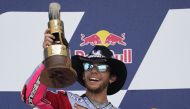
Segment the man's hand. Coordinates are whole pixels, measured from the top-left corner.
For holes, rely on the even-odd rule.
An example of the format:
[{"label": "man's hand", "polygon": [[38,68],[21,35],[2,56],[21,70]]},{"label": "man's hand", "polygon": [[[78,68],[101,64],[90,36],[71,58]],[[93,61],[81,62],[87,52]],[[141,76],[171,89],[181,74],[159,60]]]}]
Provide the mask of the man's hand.
[{"label": "man's hand", "polygon": [[46,29],[46,30],[44,34],[43,48],[47,48],[48,46],[52,45],[53,41],[54,38],[55,40],[55,37],[54,36],[50,34],[50,29]]},{"label": "man's hand", "polygon": [[79,105],[76,103],[75,103],[74,107],[77,109],[88,109],[84,107]]}]

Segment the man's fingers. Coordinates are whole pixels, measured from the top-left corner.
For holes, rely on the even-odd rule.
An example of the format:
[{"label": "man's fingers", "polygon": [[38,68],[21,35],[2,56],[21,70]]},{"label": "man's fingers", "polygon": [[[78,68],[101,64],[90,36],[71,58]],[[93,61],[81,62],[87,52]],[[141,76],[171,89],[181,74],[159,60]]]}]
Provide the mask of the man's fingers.
[{"label": "man's fingers", "polygon": [[43,47],[46,48],[51,45],[52,45],[53,41],[53,39],[49,36],[51,35],[46,35],[43,43]]},{"label": "man's fingers", "polygon": [[48,29],[50,28],[46,29],[44,34],[50,34],[50,29]]},{"label": "man's fingers", "polygon": [[55,36],[51,35],[50,33],[50,29],[46,29],[44,35],[44,37],[43,48],[47,48],[48,46],[52,45],[53,41],[54,38],[55,40]]},{"label": "man's fingers", "polygon": [[50,34],[44,34],[45,36],[45,38],[50,38],[55,39],[55,36],[54,36]]},{"label": "man's fingers", "polygon": [[49,37],[45,37],[45,40],[43,41],[48,42],[52,43],[53,41],[53,39]]},{"label": "man's fingers", "polygon": [[43,43],[43,48],[47,48],[48,46],[52,45],[52,43],[48,41],[44,42]]}]

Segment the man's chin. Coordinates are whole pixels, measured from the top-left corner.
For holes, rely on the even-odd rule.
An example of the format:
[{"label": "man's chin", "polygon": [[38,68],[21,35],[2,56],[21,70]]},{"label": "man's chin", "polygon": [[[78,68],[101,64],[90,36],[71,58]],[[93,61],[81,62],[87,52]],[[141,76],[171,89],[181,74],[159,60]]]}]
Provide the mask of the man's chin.
[{"label": "man's chin", "polygon": [[92,87],[94,86],[86,86],[87,90],[91,92],[97,93],[101,92],[101,88],[97,86]]},{"label": "man's chin", "polygon": [[85,84],[87,91],[89,91],[93,93],[100,93],[106,89],[107,85],[106,81],[105,83],[96,82],[98,83],[85,83]]},{"label": "man's chin", "polygon": [[99,89],[91,88],[87,88],[88,91],[92,93],[100,93],[102,91]]}]

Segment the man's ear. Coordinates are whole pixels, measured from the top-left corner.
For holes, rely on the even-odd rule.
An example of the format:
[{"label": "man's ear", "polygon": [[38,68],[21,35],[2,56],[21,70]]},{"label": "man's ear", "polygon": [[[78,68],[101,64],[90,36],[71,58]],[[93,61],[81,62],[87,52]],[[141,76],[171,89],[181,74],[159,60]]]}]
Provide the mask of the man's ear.
[{"label": "man's ear", "polygon": [[109,82],[110,84],[116,81],[117,77],[116,75],[111,75],[111,78],[110,76]]}]

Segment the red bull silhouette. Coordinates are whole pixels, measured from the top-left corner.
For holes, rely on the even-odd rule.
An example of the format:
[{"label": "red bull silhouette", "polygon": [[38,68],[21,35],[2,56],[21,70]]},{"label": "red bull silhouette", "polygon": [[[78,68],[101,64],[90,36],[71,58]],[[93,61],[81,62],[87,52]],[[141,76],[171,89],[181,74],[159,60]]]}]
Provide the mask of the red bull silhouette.
[{"label": "red bull silhouette", "polygon": [[121,45],[127,46],[125,45],[128,45],[124,42],[125,38],[125,33],[123,33],[122,32],[121,37],[112,33],[110,33],[110,34],[106,39],[105,43],[109,44],[110,45],[115,45],[117,43]]},{"label": "red bull silhouette", "polygon": [[93,46],[101,43],[101,41],[99,37],[100,36],[98,36],[95,34],[93,34],[89,36],[85,37],[85,35],[83,34],[81,34],[81,40],[83,41],[80,45],[80,46],[84,46],[89,44]]}]

